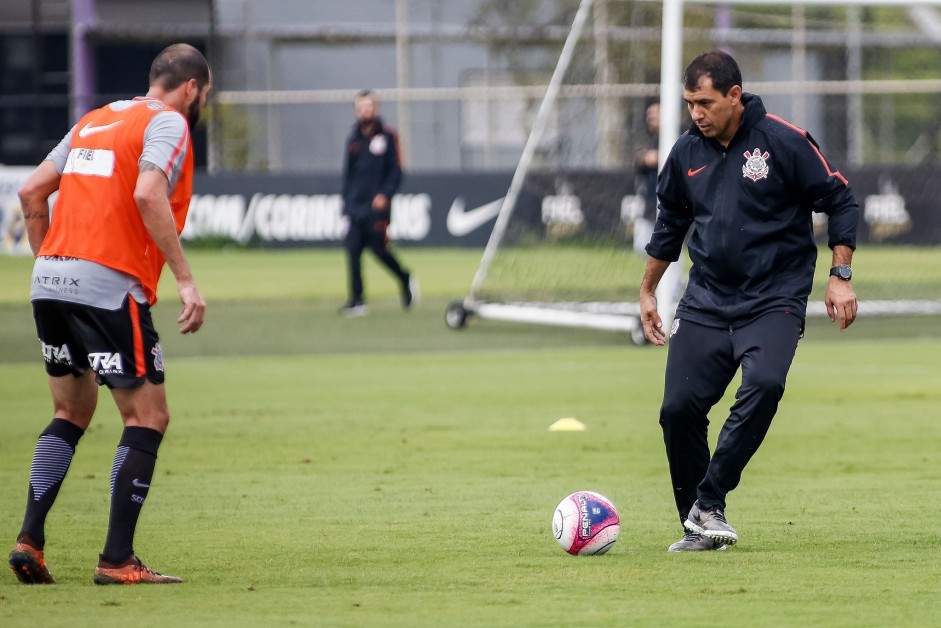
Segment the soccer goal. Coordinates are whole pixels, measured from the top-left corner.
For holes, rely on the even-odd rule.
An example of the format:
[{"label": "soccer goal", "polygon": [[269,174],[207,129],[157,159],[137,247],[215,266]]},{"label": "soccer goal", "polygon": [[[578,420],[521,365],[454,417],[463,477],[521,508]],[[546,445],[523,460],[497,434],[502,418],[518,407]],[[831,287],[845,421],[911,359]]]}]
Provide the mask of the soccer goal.
[{"label": "soccer goal", "polygon": [[[600,47],[587,45],[593,0],[582,0],[536,113],[520,159],[466,298],[449,304],[445,322],[453,328],[462,328],[470,317],[552,325],[581,326],[631,333],[637,343],[643,342],[636,303],[629,302],[643,272],[644,258],[633,251],[632,217],[640,210],[632,185],[612,166],[621,162],[619,140],[624,122],[616,90],[607,73],[611,66]],[[622,100],[625,93],[640,103],[643,97],[656,94],[655,85],[620,86]]]},{"label": "soccer goal", "polygon": [[[857,257],[854,283],[861,298],[861,314],[915,315],[941,312],[941,274],[932,268],[941,244],[941,220],[935,199],[941,198],[941,184],[933,174],[940,162],[941,82],[930,71],[941,64],[941,15],[938,2],[856,1],[736,2],[620,2],[581,0],[541,101],[530,106],[531,118],[519,121],[531,130],[467,296],[448,305],[445,318],[450,328],[461,328],[474,318],[593,328],[628,333],[635,343],[644,343],[636,298],[646,262],[634,237],[640,235],[644,201],[635,182],[633,162],[637,150],[650,142],[644,123],[645,104],[653,95],[662,98],[659,152],[661,162],[685,125],[680,82],[683,62],[706,49],[728,48],[742,65],[747,91],[761,94],[769,110],[811,131],[830,159],[848,176],[861,207],[860,244],[875,255]],[[830,256],[822,245],[808,316],[826,315],[822,302]],[[669,321],[683,285],[681,280],[660,282],[669,291],[657,295],[664,319]],[[826,218],[820,215],[814,224],[825,244]]]}]

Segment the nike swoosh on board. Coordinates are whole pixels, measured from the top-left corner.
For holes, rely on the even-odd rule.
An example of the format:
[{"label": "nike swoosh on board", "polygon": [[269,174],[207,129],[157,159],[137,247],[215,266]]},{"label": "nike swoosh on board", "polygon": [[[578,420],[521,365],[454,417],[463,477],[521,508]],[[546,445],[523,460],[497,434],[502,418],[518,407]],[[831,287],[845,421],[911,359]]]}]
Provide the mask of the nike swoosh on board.
[{"label": "nike swoosh on board", "polygon": [[105,125],[97,126],[88,123],[78,132],[79,136],[83,138],[94,134],[107,131],[114,127],[123,123],[123,120],[119,120]]},{"label": "nike swoosh on board", "polygon": [[503,198],[469,210],[465,210],[465,202],[462,197],[458,197],[453,202],[448,212],[446,224],[449,233],[454,236],[461,237],[474,231],[498,215],[503,202]]},{"label": "nike swoosh on board", "polygon": [[689,168],[687,173],[689,177],[693,177],[695,176],[706,168],[708,166],[703,166],[695,170]]}]

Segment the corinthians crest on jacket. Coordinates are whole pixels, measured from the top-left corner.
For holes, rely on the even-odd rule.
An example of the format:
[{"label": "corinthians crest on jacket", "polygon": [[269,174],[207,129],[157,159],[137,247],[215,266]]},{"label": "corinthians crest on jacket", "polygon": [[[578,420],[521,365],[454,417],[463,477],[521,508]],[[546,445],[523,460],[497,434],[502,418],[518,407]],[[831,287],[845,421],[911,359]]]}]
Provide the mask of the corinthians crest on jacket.
[{"label": "corinthians crest on jacket", "polygon": [[767,161],[770,155],[766,150],[763,154],[757,146],[751,154],[747,150],[743,153],[746,158],[746,163],[742,168],[743,176],[756,181],[763,178],[767,178],[769,171],[769,167]]}]

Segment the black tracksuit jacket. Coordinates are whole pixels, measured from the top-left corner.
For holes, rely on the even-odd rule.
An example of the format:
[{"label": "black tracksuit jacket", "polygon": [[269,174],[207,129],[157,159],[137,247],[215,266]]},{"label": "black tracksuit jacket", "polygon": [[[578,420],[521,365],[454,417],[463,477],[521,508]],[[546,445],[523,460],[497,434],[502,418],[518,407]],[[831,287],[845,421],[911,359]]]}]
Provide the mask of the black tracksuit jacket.
[{"label": "black tracksuit jacket", "polygon": [[824,158],[812,137],[805,131],[766,112],[759,96],[745,93],[742,98],[744,109],[742,124],[726,149],[693,126],[675,143],[659,176],[657,192],[659,207],[655,230],[645,251],[653,258],[676,262],[690,226],[695,226],[688,247],[692,264],[686,291],[677,308],[677,317],[713,327],[736,327],[771,311],[789,311],[804,320],[818,253],[812,227],[812,211],[828,214],[828,246],[845,245],[855,249],[859,208],[845,178]]},{"label": "black tracksuit jacket", "polygon": [[374,124],[374,133],[369,136],[364,136],[358,122],[353,127],[347,140],[343,174],[342,195],[344,203],[343,214],[355,219],[389,220],[389,211],[375,212],[372,208],[372,201],[377,194],[382,193],[391,200],[400,185],[402,178],[397,135],[394,129],[385,125],[378,117]]}]

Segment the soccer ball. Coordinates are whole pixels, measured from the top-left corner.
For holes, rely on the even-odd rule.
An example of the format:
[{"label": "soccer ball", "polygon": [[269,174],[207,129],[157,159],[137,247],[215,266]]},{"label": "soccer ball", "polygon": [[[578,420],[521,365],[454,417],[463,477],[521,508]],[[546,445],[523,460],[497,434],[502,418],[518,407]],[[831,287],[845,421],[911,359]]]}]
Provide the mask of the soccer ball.
[{"label": "soccer ball", "polygon": [[563,499],[556,508],[552,522],[553,533],[560,546],[568,553],[574,555],[601,555],[608,551],[617,539],[620,531],[619,516],[612,502],[600,494],[589,491],[578,491]]}]

